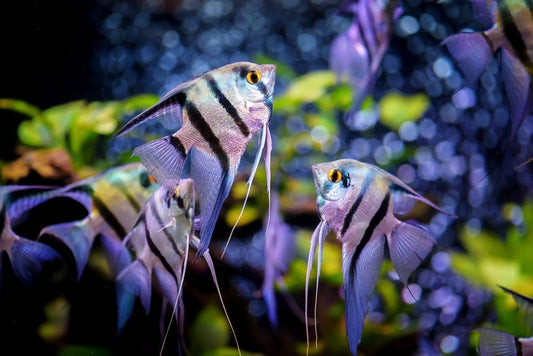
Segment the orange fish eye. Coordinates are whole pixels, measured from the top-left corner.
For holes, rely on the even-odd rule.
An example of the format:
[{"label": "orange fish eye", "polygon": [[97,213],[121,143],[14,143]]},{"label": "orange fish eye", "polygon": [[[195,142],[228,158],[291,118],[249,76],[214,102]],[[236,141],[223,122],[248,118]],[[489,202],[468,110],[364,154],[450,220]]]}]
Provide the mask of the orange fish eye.
[{"label": "orange fish eye", "polygon": [[261,79],[261,73],[257,71],[253,70],[252,70],[248,72],[247,76],[247,80],[250,84],[254,84],[258,83]]},{"label": "orange fish eye", "polygon": [[338,183],[341,179],[342,178],[342,174],[339,170],[335,169],[332,170],[328,172],[328,178],[331,182],[335,183]]}]

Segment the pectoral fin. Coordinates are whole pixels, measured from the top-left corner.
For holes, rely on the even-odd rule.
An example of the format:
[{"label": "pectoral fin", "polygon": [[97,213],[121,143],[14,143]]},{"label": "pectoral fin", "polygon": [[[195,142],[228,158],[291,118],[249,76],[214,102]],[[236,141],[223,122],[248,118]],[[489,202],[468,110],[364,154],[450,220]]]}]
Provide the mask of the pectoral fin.
[{"label": "pectoral fin", "polygon": [[480,334],[479,343],[479,352],[480,356],[507,355],[517,355],[516,342],[516,338],[512,335],[498,330],[486,328],[482,328],[478,329]]},{"label": "pectoral fin", "polygon": [[139,297],[147,314],[150,310],[151,290],[151,276],[145,265],[139,260],[135,260],[134,262],[121,272],[117,278],[117,283],[124,287],[129,292]]}]

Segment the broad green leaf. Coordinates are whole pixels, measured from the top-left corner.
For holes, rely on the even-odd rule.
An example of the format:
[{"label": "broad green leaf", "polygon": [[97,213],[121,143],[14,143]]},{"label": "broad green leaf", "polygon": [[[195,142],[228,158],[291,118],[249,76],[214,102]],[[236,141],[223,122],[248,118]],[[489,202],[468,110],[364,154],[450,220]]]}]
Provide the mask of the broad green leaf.
[{"label": "broad green leaf", "polygon": [[500,259],[495,257],[483,259],[476,264],[480,271],[485,284],[490,287],[492,284],[494,291],[497,287],[497,285],[502,283],[511,284],[516,282],[520,277],[520,268],[519,264],[511,260]]},{"label": "broad green leaf", "polygon": [[485,284],[475,259],[465,254],[459,253],[451,253],[451,263],[454,269],[460,274],[469,280],[476,284]]},{"label": "broad green leaf", "polygon": [[30,117],[37,117],[41,115],[41,110],[37,107],[30,104],[24,101],[20,100],[4,98],[0,98],[0,109],[5,109],[10,110],[26,115]]},{"label": "broad green leaf", "polygon": [[76,101],[52,107],[43,111],[43,115],[44,121],[51,131],[54,141],[59,141],[64,142],[67,133],[74,120],[78,118],[85,105],[85,101]]},{"label": "broad green leaf", "polygon": [[394,92],[386,95],[379,103],[380,111],[380,120],[382,124],[394,130],[398,130],[403,123],[410,121],[418,121],[427,110],[430,104],[428,97],[424,94],[406,95]]},{"label": "broad green leaf", "polygon": [[224,347],[228,344],[231,336],[231,332],[227,321],[223,313],[218,308],[213,305],[208,305],[200,312],[193,323],[191,330],[191,350],[193,355],[200,355],[209,350],[212,350]]},{"label": "broad green leaf", "polygon": [[31,121],[24,121],[19,125],[18,130],[18,134],[19,138],[22,143],[30,146],[39,147],[52,147],[54,142],[53,142],[51,133],[45,124],[40,121],[33,120]]},{"label": "broad green leaf", "polygon": [[[238,227],[244,226],[260,218],[259,210],[248,201],[248,202],[238,223],[237,226]],[[240,202],[231,207],[226,214],[225,221],[228,226],[233,226],[237,220],[242,209],[242,203]]]},{"label": "broad green leaf", "polygon": [[330,71],[317,71],[306,74],[295,79],[285,93],[284,96],[293,100],[303,103],[313,102],[326,93],[328,88],[335,84],[336,80],[335,74]]},{"label": "broad green leaf", "polygon": [[157,103],[159,99],[158,95],[148,94],[141,94],[128,98],[121,102],[121,109],[123,113],[127,113],[145,109]]},{"label": "broad green leaf", "polygon": [[504,244],[499,238],[488,233],[489,232],[482,231],[478,233],[464,227],[460,233],[460,239],[466,249],[476,257],[484,257],[488,258],[497,257],[504,258],[509,256],[508,250]]}]

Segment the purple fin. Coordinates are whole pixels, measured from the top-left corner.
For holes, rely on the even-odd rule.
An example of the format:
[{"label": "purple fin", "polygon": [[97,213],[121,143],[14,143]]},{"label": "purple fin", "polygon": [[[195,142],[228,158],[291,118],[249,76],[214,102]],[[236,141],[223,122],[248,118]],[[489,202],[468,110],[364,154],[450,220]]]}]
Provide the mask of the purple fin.
[{"label": "purple fin", "polygon": [[117,332],[120,333],[123,329],[126,323],[129,319],[133,310],[135,300],[135,296],[123,285],[119,283],[115,283],[115,289],[117,297]]},{"label": "purple fin", "polygon": [[483,35],[479,33],[459,33],[448,37],[441,43],[448,48],[449,53],[460,69],[465,78],[468,85],[474,83],[485,69],[493,55],[491,45]]},{"label": "purple fin", "polygon": [[139,297],[147,314],[150,310],[151,290],[151,277],[145,265],[139,260],[135,260],[132,264],[122,271],[117,278],[117,283],[124,287],[126,290]]},{"label": "purple fin", "polygon": [[14,273],[23,284],[29,287],[33,284],[33,280],[41,273],[42,267],[42,263],[54,260],[60,257],[57,252],[50,247],[42,243],[22,238],[20,238],[13,242],[11,249],[8,253],[13,269]]},{"label": "purple fin", "polygon": [[186,158],[186,153],[184,148],[178,139],[171,135],[146,143],[134,149],[134,154],[140,157],[143,163],[147,168],[149,172],[155,179],[159,183],[166,186],[171,192],[179,182]]},{"label": "purple fin", "polygon": [[173,306],[177,298],[177,286],[175,280],[169,272],[165,271],[155,268],[153,271],[155,277],[161,289],[161,292],[166,300]]},{"label": "purple fin", "polygon": [[406,285],[409,277],[414,270],[419,266],[422,261],[430,252],[435,242],[434,238],[426,231],[420,227],[406,222],[402,222],[398,221],[398,224],[387,237],[391,260],[394,267],[404,285]]},{"label": "purple fin", "polygon": [[511,133],[509,136],[509,143],[513,142],[516,136],[517,132],[530,110],[532,104],[531,81],[530,76],[520,61],[505,49],[502,49],[501,54],[502,76],[504,83],[507,98],[508,98],[511,116]]},{"label": "purple fin", "polygon": [[39,236],[50,235],[64,243],[71,251],[76,263],[77,273],[78,280],[79,280],[87,262],[88,258],[95,236],[87,224],[89,219],[85,219],[86,220],[58,224],[45,227],[41,232]]},{"label": "purple fin", "polygon": [[487,0],[470,0],[473,10],[474,16],[479,23],[486,29],[490,28],[494,24],[494,20],[495,16],[492,11],[497,11],[493,5],[497,5],[495,0],[490,6]]},{"label": "purple fin", "polygon": [[516,338],[512,335],[498,330],[486,328],[481,328],[477,330],[480,334],[479,343],[479,352],[480,356],[509,355],[517,355],[516,344]]},{"label": "purple fin", "polygon": [[364,321],[368,311],[368,303],[378,278],[383,259],[385,238],[383,235],[378,237],[370,239],[361,252],[358,259],[354,261],[355,251],[347,251],[346,244],[343,245],[343,275],[346,306],[346,327],[351,353],[355,355],[357,352],[357,346],[360,342],[363,328]]},{"label": "purple fin", "polygon": [[195,187],[196,194],[199,200],[200,210],[200,242],[196,256],[201,257],[207,249],[217,220],[224,201],[228,196],[235,177],[236,167],[222,167],[218,158],[199,149],[193,148],[191,154],[191,164],[190,175],[194,182],[196,182]]}]

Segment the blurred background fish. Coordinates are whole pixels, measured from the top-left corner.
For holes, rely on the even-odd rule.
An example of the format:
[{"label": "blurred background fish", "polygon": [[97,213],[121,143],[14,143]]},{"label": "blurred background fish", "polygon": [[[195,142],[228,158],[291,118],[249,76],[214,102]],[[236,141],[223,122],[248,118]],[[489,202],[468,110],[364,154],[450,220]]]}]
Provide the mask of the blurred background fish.
[{"label": "blurred background fish", "polygon": [[344,32],[339,34],[334,40],[330,49],[330,67],[340,80],[346,81],[352,86],[354,99],[351,110],[351,115],[355,114],[360,108],[366,96],[371,95],[377,78],[380,65],[384,55],[388,48],[393,31],[394,22],[402,13],[400,2],[395,0],[353,0],[342,6],[341,11],[353,15],[353,21],[350,27]]},{"label": "blurred background fish", "polygon": [[38,236],[29,237],[25,233],[23,237],[16,232],[17,227],[28,223],[28,211],[42,202],[48,199],[52,191],[53,187],[29,186],[19,186],[13,185],[0,187],[0,274],[3,274],[5,269],[2,265],[2,255],[7,254],[14,273],[19,280],[28,287],[33,284],[34,279],[38,277],[42,270],[44,263],[59,258],[59,254],[52,248],[36,240]]},{"label": "blurred background fish", "polygon": [[[526,356],[533,355],[533,336],[528,338],[518,337],[499,330],[487,328],[478,329],[480,335],[479,342],[479,355],[484,356],[511,355],[521,355]],[[508,289],[504,287],[500,287],[503,291],[511,296],[524,314],[530,332],[533,331],[533,299],[522,295],[514,291]]]},{"label": "blurred background fish", "polygon": [[511,118],[509,134],[504,147],[505,151],[515,138],[518,130],[531,110],[533,95],[531,83],[531,75],[533,71],[533,9],[529,1],[519,0],[503,0],[497,1],[471,0],[474,13],[481,24],[490,28],[481,32],[460,33],[449,36],[443,42],[452,57],[459,67],[465,78],[468,86],[474,84],[486,68],[494,55],[499,55],[501,71]]},{"label": "blurred background fish", "polygon": [[249,180],[250,185],[265,148],[265,166],[270,162],[270,136],[268,125],[272,111],[272,97],[275,81],[276,67],[272,65],[259,65],[247,62],[236,62],[210,71],[178,86],[163,97],[160,102],[130,120],[116,135],[121,136],[135,127],[150,120],[157,119],[167,127],[177,131],[172,134],[147,143],[136,148],[133,153],[139,156],[149,171],[159,183],[172,190],[181,178],[186,161],[190,162],[189,176],[197,183],[196,190],[200,207],[200,244],[196,257],[202,256],[208,246],[223,203],[228,196],[235,177],[240,160],[248,144],[256,132],[262,130],[261,140]]},{"label": "blurred background fish", "polygon": [[317,193],[317,205],[321,221],[312,236],[306,281],[306,289],[317,243],[319,247],[317,270],[320,270],[321,257],[324,239],[328,230],[332,230],[342,245],[342,263],[344,294],[346,302],[346,330],[352,355],[357,353],[357,346],[360,342],[365,317],[368,312],[368,301],[376,285],[383,259],[386,239],[393,266],[405,286],[409,277],[431,250],[435,242],[433,236],[414,222],[404,222],[396,218],[394,214],[405,213],[409,208],[413,200],[418,200],[442,212],[440,208],[416,192],[396,177],[375,166],[349,159],[335,161],[313,165],[312,169]]}]

